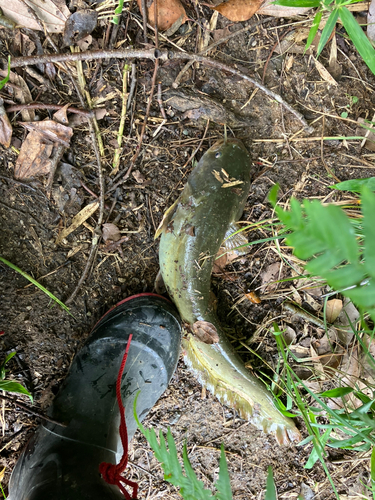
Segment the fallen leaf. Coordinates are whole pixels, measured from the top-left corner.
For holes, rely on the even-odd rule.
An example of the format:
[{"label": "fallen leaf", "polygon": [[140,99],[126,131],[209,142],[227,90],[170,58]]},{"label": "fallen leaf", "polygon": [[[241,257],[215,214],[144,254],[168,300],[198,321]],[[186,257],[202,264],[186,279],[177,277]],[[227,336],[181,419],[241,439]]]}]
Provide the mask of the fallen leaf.
[{"label": "fallen leaf", "polygon": [[259,298],[255,292],[248,292],[250,293],[246,293],[245,296],[249,301],[256,304],[261,303],[261,299]]},{"label": "fallen leaf", "polygon": [[[336,386],[344,387],[346,386],[355,387],[358,381],[360,374],[360,366],[357,345],[354,348],[344,354],[338,374],[345,374],[343,377],[337,376]],[[362,402],[352,394],[349,394],[341,398],[330,398],[326,404],[332,409],[340,409],[346,406],[351,410],[357,408],[362,405]]]},{"label": "fallen leaf", "polygon": [[6,468],[5,466],[0,472],[0,481],[1,483],[4,478],[4,475]]},{"label": "fallen leaf", "polygon": [[[10,71],[9,77],[9,81],[16,86],[14,88],[13,86],[15,99],[22,104],[32,103],[33,99],[31,93],[26,83],[22,77],[16,73]],[[35,118],[35,111],[27,109],[21,110],[22,121],[33,121]],[[0,77],[3,78],[7,76],[7,71],[0,70]]]},{"label": "fallen leaf", "polygon": [[278,282],[274,282],[281,278],[281,262],[277,262],[268,266],[265,270],[261,275],[262,283],[262,287],[266,286],[267,287],[267,291],[271,291],[275,290],[278,286]]},{"label": "fallen leaf", "polygon": [[193,333],[199,340],[207,344],[213,344],[219,342],[219,338],[216,327],[212,323],[205,321],[196,321],[192,326]]},{"label": "fallen leaf", "polygon": [[326,318],[329,323],[334,323],[340,314],[341,310],[342,310],[343,304],[342,300],[338,299],[332,299],[327,302],[326,307]]},{"label": "fallen leaf", "polygon": [[[180,1],[181,0],[158,0],[157,5],[157,15],[158,19],[157,26],[162,31],[170,30],[172,26],[175,31],[188,19],[184,8]],[[150,25],[155,26],[155,12],[154,3],[152,2],[150,6],[147,7],[147,18]],[[137,0],[138,6],[142,13],[142,0]]]},{"label": "fallen leaf", "polygon": [[139,170],[134,170],[136,171],[132,172],[132,175],[137,182],[137,183],[141,184],[145,182],[145,179],[143,175]]},{"label": "fallen leaf", "polygon": [[87,36],[78,41],[77,44],[78,46],[81,50],[83,52],[87,51],[92,43],[93,39],[91,35],[87,35]]},{"label": "fallen leaf", "polygon": [[229,0],[222,3],[217,6],[212,8],[217,11],[225,17],[231,21],[236,22],[241,22],[249,20],[259,9],[263,2],[263,0]]},{"label": "fallen leaf", "polygon": [[63,229],[56,240],[56,244],[58,244],[81,225],[90,217],[95,213],[99,206],[99,202],[94,202],[84,207],[75,217],[73,217],[71,225],[67,228]]},{"label": "fallen leaf", "polygon": [[46,120],[41,122],[19,122],[26,128],[31,131],[24,141],[17,159],[14,171],[14,177],[19,180],[28,179],[36,176],[49,174],[56,151],[56,146],[61,145],[70,146],[70,139],[73,133],[72,129],[56,122],[52,120]]},{"label": "fallen leaf", "polygon": [[[70,11],[63,0],[0,0],[0,6],[4,15],[21,26],[34,30],[41,30],[41,26],[44,22],[48,32],[53,33],[59,33],[63,32],[67,18],[70,16]],[[40,25],[35,18],[41,21]]]},{"label": "fallen leaf", "polygon": [[119,229],[115,224],[111,223],[104,223],[102,227],[103,239],[106,243],[107,240],[114,242],[118,242],[121,238],[121,234]]},{"label": "fallen leaf", "polygon": [[293,330],[290,326],[286,326],[286,327],[282,333],[282,335],[285,341],[286,345],[288,345],[288,346],[294,343],[295,343],[297,336],[295,330]]},{"label": "fallen leaf", "polygon": [[69,46],[75,44],[84,38],[91,33],[96,28],[98,19],[98,14],[95,10],[87,9],[81,9],[70,15],[65,24],[64,32],[63,37],[64,46]]},{"label": "fallen leaf", "polygon": [[46,120],[42,122],[21,122],[27,129],[31,131],[23,142],[14,170],[14,177],[19,180],[28,179],[36,176],[49,174],[57,145],[63,144],[68,147],[70,139],[73,133],[72,129],[51,120]]},{"label": "fallen leaf", "polygon": [[55,113],[54,113],[53,117],[55,121],[60,123],[64,125],[68,125],[69,121],[67,115],[67,110],[70,106],[70,104],[68,103],[62,108]]},{"label": "fallen leaf", "polygon": [[310,10],[312,10],[308,7],[289,7],[278,5],[273,4],[274,0],[266,0],[263,4],[259,9],[257,13],[263,15],[271,16],[276,17],[290,18],[304,14],[306,14]]},{"label": "fallen leaf", "polygon": [[196,121],[200,120],[206,124],[208,120],[215,123],[222,124],[227,124],[232,127],[237,127],[247,125],[246,120],[236,116],[231,110],[227,109],[224,105],[208,95],[196,93],[187,89],[181,90],[171,89],[163,93],[163,99],[166,105],[183,112],[182,119],[188,119]]},{"label": "fallen leaf", "polygon": [[325,67],[318,60],[313,57],[314,62],[317,70],[322,78],[328,83],[335,86],[338,86],[338,83],[336,81]]},{"label": "fallen leaf", "polygon": [[38,132],[45,142],[59,143],[69,147],[71,138],[73,134],[72,128],[58,123],[53,120],[45,120],[38,122],[20,122],[26,129],[32,132]]},{"label": "fallen leaf", "polygon": [[4,103],[3,99],[0,98],[0,144],[1,144],[7,148],[9,147],[11,143],[12,133],[12,127],[8,117],[5,110],[3,103]]}]

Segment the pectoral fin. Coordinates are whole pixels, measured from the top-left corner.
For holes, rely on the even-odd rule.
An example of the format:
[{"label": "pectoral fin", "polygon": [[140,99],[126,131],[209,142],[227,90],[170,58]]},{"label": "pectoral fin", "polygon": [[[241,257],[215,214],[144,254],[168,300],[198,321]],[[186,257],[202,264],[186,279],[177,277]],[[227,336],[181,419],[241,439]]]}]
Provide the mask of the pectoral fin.
[{"label": "pectoral fin", "polygon": [[171,220],[173,216],[179,201],[179,197],[166,211],[163,216],[162,220],[157,229],[154,238],[155,240],[164,232]]},{"label": "pectoral fin", "polygon": [[248,251],[248,246],[244,247],[243,245],[247,245],[248,241],[241,228],[237,223],[231,223],[228,228],[226,232],[224,240],[221,246],[226,252],[235,251],[237,255],[245,255]]}]

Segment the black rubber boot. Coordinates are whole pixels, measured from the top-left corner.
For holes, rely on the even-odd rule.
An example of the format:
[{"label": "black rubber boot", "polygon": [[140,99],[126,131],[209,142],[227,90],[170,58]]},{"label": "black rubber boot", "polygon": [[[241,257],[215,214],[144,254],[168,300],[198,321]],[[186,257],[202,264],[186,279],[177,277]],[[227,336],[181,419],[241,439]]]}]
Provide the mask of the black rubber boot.
[{"label": "black rubber boot", "polygon": [[136,429],[133,413],[133,403],[136,393],[140,390],[137,405],[137,413],[142,420],[165,390],[176,367],[180,345],[180,325],[177,313],[171,303],[162,297],[152,294],[142,294],[124,300],[104,316],[95,327],[87,342],[75,358],[66,379],[48,412],[48,416],[68,426],[64,427],[46,422],[40,426],[27,445],[16,465],[10,480],[8,500],[103,500],[124,498],[117,486],[107,484],[99,473],[99,464],[103,462],[118,463],[123,452],[119,433],[120,416],[115,391],[116,380],[129,335],[133,335],[122,381],[122,392],[129,442]]}]

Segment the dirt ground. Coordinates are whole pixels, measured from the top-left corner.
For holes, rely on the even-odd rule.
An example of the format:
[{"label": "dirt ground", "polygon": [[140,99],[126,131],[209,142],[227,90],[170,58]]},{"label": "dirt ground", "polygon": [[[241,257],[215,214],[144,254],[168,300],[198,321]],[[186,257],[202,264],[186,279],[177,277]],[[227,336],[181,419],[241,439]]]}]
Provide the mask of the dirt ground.
[{"label": "dirt ground", "polygon": [[[35,395],[34,409],[43,413],[57,392],[73,358],[97,320],[111,306],[127,295],[153,290],[158,267],[158,241],[154,241],[155,230],[165,210],[175,201],[192,167],[191,154],[199,147],[193,163],[223,134],[223,125],[210,122],[206,133],[207,118],[196,119],[164,103],[167,120],[153,137],[162,120],[159,104],[154,97],[140,155],[128,180],[106,198],[105,221],[114,222],[128,239],[122,245],[122,254],[100,244],[90,275],[71,305],[72,318],[20,275],[0,263],[1,358],[13,350],[17,353],[9,364],[9,378],[22,383]],[[374,153],[355,140],[341,141],[339,137],[356,135],[356,120],[373,117],[375,79],[338,27],[336,34],[340,72],[337,86],[322,79],[311,56],[289,50],[280,55],[273,51],[266,68],[265,85],[279,94],[302,114],[315,130],[308,136],[296,118],[267,96],[244,80],[204,65],[188,70],[178,89],[189,103],[189,91],[223,105],[236,116],[227,131],[243,141],[254,160],[254,179],[242,220],[254,224],[273,216],[266,197],[274,183],[280,183],[280,195],[285,202],[292,195],[339,202],[343,194],[328,188],[337,180],[373,176]],[[185,439],[191,462],[199,477],[209,486],[217,479],[220,444],[224,443],[235,500],[262,498],[269,464],[273,467],[279,498],[329,499],[335,496],[320,464],[309,470],[303,469],[312,445],[279,447],[274,438],[261,433],[203,390],[181,361],[168,389],[143,423],[165,431],[169,425],[181,451]],[[44,177],[22,182],[13,179],[16,152],[0,147],[0,255],[36,279],[64,302],[73,291],[86,265],[96,214],[69,236],[63,244],[55,245],[57,236],[79,210],[95,199],[82,185],[99,194],[96,164],[86,124],[75,127],[72,141],[55,176],[51,199],[47,198]],[[245,362],[256,368],[265,367],[237,342],[240,338],[274,366],[278,352],[268,328],[275,318],[281,327],[285,326],[282,303],[290,283],[280,283],[276,289],[267,285],[276,278],[262,276],[270,265],[281,261],[271,244],[252,245],[250,253],[213,278],[213,287],[218,299],[221,322],[227,326]],[[304,17],[296,20],[273,19],[227,41],[209,55],[260,80],[268,57],[285,30],[298,30]],[[122,61],[113,59],[82,64],[92,99],[100,97],[108,114],[98,122],[104,145],[103,163],[106,186],[111,186],[111,165],[121,109]],[[15,463],[23,447],[40,420],[6,400],[1,401],[1,469],[5,468],[2,484],[5,489]],[[180,499],[176,489],[163,481],[162,470],[139,432],[131,443],[129,477],[139,482],[140,499]],[[369,460],[345,451],[328,451],[327,464],[341,498],[369,498],[362,484],[369,479]],[[150,91],[154,62],[137,59],[137,84],[130,115],[126,118],[120,170],[125,168],[136,149]],[[58,74],[48,89],[23,70],[17,70],[27,82],[33,98],[39,102],[80,106],[74,90],[62,67],[56,66]],[[169,61],[161,65],[158,76],[163,94],[169,89],[185,63]],[[18,44],[0,27],[1,58],[21,55]],[[19,123],[21,116],[12,113],[13,145],[18,149],[27,135]],[[260,17],[235,25],[219,15],[217,30],[234,31],[259,21]],[[139,27],[133,15],[127,30],[133,45],[141,45]],[[190,22],[191,33],[182,48],[195,52],[197,25]],[[315,332],[315,327],[298,320],[293,326],[297,334]],[[94,34],[95,43],[100,47],[108,23],[102,24]],[[249,241],[269,236],[261,227],[248,233]],[[117,40],[123,40],[128,14],[123,14]],[[262,302],[253,304],[244,294],[256,291]],[[201,7],[200,17],[210,19],[211,10]],[[176,44],[184,35],[181,30],[169,38]],[[6,103],[12,100],[6,87],[0,92]],[[329,50],[325,49],[320,62],[328,66]],[[37,110],[40,121],[53,113]],[[160,48],[171,48],[170,42],[160,39]],[[193,18],[197,15],[190,4],[186,7]],[[302,435],[307,436],[302,422],[298,422]],[[350,121],[339,118],[346,111]]]}]

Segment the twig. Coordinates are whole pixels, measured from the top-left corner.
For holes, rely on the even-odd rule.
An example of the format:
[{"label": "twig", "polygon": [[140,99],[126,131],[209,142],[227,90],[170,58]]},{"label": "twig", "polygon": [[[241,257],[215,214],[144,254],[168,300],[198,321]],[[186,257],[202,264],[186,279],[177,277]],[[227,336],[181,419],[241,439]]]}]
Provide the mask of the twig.
[{"label": "twig", "polygon": [[63,427],[67,427],[67,425],[63,423],[59,422],[36,411],[31,409],[26,405],[25,405],[17,400],[7,396],[3,395],[0,394],[0,399],[6,400],[11,402],[15,405],[20,407],[23,411],[27,412],[44,420]]},{"label": "twig", "polygon": [[276,48],[280,43],[281,40],[291,31],[292,27],[289,27],[278,39],[277,41],[272,48],[269,54],[265,64],[264,66],[262,78],[262,84],[264,84],[266,72],[269,62]]},{"label": "twig", "polygon": [[162,95],[161,82],[158,82],[157,96],[157,100],[159,105],[161,114],[164,120],[167,120],[167,118],[163,104],[162,97]]},{"label": "twig", "polygon": [[[21,111],[27,109],[35,110],[38,109],[44,109],[48,110],[57,111],[65,107],[62,105],[47,104],[35,102],[34,103],[26,104],[11,105],[6,108],[6,113]],[[67,107],[67,112],[84,116],[89,117],[93,115],[93,111],[89,110],[74,108],[76,107]]]},{"label": "twig", "polygon": [[[237,31],[233,32],[217,41],[211,44],[200,52],[199,51],[199,55],[204,55],[211,51],[218,46],[236,36],[249,31],[258,26],[268,22],[275,18],[269,17]],[[180,72],[177,76],[175,80],[172,85],[176,89],[180,83],[182,77],[188,70],[192,65],[195,61],[189,61]]]},{"label": "twig", "polygon": [[151,87],[150,94],[142,127],[138,144],[134,155],[130,162],[130,165],[127,170],[123,176],[123,178],[119,180],[116,184],[112,185],[107,191],[108,194],[113,191],[128,179],[135,163],[140,153],[144,135],[150,111],[156,80],[159,63],[159,59],[155,59],[155,64]]},{"label": "twig", "polygon": [[147,45],[148,42],[147,35],[147,15],[146,0],[141,0],[141,6],[143,22],[143,27],[144,41]]},{"label": "twig", "polygon": [[60,54],[45,56],[33,56],[17,58],[11,62],[11,68],[22,67],[33,64],[52,62],[77,61],[116,58],[126,59],[133,58],[144,58],[158,61],[177,60],[190,60],[194,62],[199,62],[203,64],[231,74],[250,82],[261,90],[267,95],[281,104],[302,123],[307,133],[311,133],[313,130],[302,115],[290,105],[279,95],[270,90],[253,78],[248,76],[232,67],[210,58],[202,56],[198,54],[185,53],[162,50],[149,49],[143,50],[122,49],[106,51],[102,50],[96,51],[87,51],[83,53],[65,54]]},{"label": "twig", "polygon": [[117,173],[119,168],[121,153],[121,148],[124,130],[126,117],[127,106],[128,94],[127,87],[127,83],[130,67],[126,62],[124,65],[122,79],[122,104],[120,122],[118,131],[117,136],[117,140],[118,146],[115,150],[112,166],[113,168],[113,176]]},{"label": "twig", "polygon": [[57,167],[57,166],[63,155],[65,150],[65,146],[61,144],[56,147],[55,153],[52,158],[51,161],[51,165],[46,188],[47,197],[50,198],[51,196],[52,189],[54,177]]}]

